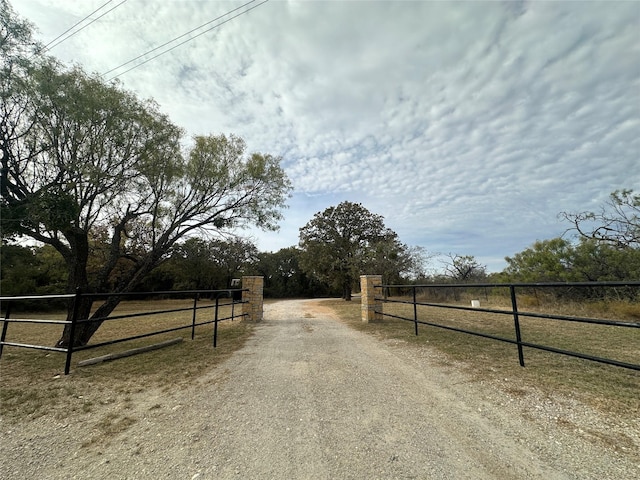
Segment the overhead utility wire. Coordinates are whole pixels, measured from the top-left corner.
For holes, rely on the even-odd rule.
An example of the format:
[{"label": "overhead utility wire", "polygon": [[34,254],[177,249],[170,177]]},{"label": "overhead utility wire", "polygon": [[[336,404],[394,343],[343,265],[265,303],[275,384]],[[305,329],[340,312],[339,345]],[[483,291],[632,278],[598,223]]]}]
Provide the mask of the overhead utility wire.
[{"label": "overhead utility wire", "polygon": [[230,11],[199,26],[152,49],[146,52],[141,54],[136,57],[101,74],[102,77],[145,56],[178,40],[200,29],[205,26],[210,24],[240,9],[250,4],[255,2],[257,0],[252,0]]},{"label": "overhead utility wire", "polygon": [[[108,82],[135,69],[167,53],[184,44],[197,38],[214,29],[219,27],[228,22],[268,2],[270,0],[263,0],[262,2],[249,8],[248,9],[233,16],[194,36],[189,38],[158,54],[110,78]],[[237,8],[220,17],[219,18],[223,17],[236,10]]]},{"label": "overhead utility wire", "polygon": [[89,18],[89,17],[97,12],[113,1],[114,0],[108,0],[108,1],[86,16],[75,24],[70,27],[52,40],[43,47],[41,51],[46,50],[50,45],[80,24]]},{"label": "overhead utility wire", "polygon": [[86,20],[90,18],[90,16],[102,9],[108,4],[113,2],[115,0],[109,0],[98,8],[86,16],[64,32],[56,37],[43,47],[43,49],[38,53],[42,53],[47,50],[54,48],[78,33],[93,23],[109,13],[120,6],[128,0],[123,0],[118,4],[113,7],[97,17],[79,29],[73,32],[56,43],[55,42],[62,37]]}]

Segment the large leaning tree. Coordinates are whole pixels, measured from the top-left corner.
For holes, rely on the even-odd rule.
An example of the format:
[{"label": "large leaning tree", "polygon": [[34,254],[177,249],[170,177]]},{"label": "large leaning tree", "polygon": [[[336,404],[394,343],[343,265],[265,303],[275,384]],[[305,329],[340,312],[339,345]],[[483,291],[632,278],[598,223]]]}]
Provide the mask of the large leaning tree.
[{"label": "large leaning tree", "polygon": [[399,241],[396,233],[385,227],[383,217],[372,213],[360,204],[346,201],[317,213],[299,232],[299,246],[301,250],[300,263],[305,273],[340,289],[343,300],[351,300],[352,289],[361,274],[368,272],[382,273],[384,281],[393,281],[404,271],[410,269],[411,257],[407,247]]},{"label": "large leaning tree", "polygon": [[[29,26],[14,17],[6,1],[2,1],[0,94],[1,186],[1,225],[3,238],[28,237],[55,248],[63,256],[67,269],[69,291],[125,293],[132,290],[169,255],[173,247],[196,232],[223,233],[248,225],[275,230],[291,187],[277,157],[259,153],[247,154],[245,141],[233,135],[196,136],[186,153],[181,147],[182,132],[150,101],[142,101],[118,86],[76,68],[67,69],[50,58],[30,54],[29,47],[36,49]],[[75,338],[70,339],[70,329],[66,328],[57,345],[85,345],[122,298],[116,295],[109,297],[92,312],[92,299],[85,295],[76,309],[79,317],[96,320],[78,325]],[[92,262],[93,249],[100,244],[102,263]]]}]

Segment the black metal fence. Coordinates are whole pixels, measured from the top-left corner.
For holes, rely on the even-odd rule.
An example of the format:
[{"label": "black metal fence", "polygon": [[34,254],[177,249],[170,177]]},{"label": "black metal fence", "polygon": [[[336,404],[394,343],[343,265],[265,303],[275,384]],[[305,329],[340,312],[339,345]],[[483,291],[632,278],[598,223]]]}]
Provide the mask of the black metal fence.
[{"label": "black metal fence", "polygon": [[[424,325],[517,345],[519,364],[525,367],[523,347],[541,350],[634,370],[640,370],[640,341],[637,346],[638,362],[633,363],[620,361],[525,341],[522,336],[521,322],[523,318],[534,318],[555,321],[603,325],[613,328],[640,329],[640,323],[631,321],[573,316],[519,310],[518,301],[518,292],[535,292],[539,290],[558,289],[574,289],[574,293],[583,291],[592,298],[595,290],[605,288],[616,289],[614,295],[618,297],[622,296],[630,302],[640,302],[640,282],[590,282],[556,283],[518,283],[508,284],[502,283],[399,285],[379,285],[380,296],[376,295],[375,299],[383,303],[412,305],[414,315],[410,317],[388,313],[380,312],[386,316],[414,323],[415,335],[418,335],[418,325]],[[419,307],[432,307],[443,309],[483,312],[512,317],[515,339],[495,335],[429,321]],[[488,291],[502,290],[506,295],[507,288],[511,309],[480,308],[479,304],[470,306],[465,306],[439,301],[419,301],[418,292],[424,297],[428,297],[425,292],[439,292],[441,298],[453,295],[455,300],[460,300],[459,290],[473,291],[479,298],[484,294],[488,299]]]},{"label": "black metal fence", "polygon": [[[109,294],[93,294],[77,292],[77,294],[33,296],[0,297],[4,314],[2,318],[2,332],[0,336],[0,359],[5,346],[24,348],[64,353],[66,356],[64,374],[69,374],[73,353],[119,343],[187,329],[191,329],[191,339],[195,339],[195,329],[199,326],[213,324],[213,348],[217,347],[218,333],[218,323],[227,320],[231,320],[245,316],[242,312],[237,313],[235,306],[247,302],[241,301],[241,293],[247,289],[228,289],[224,290],[202,290],[180,291],[144,292]],[[127,337],[123,337],[101,342],[74,347],[70,341],[68,347],[62,347],[30,344],[11,341],[7,341],[8,326],[12,323],[28,323],[32,324],[69,326],[71,339],[75,338],[75,330],[81,324],[99,321],[104,322],[115,321],[140,317],[182,312],[193,311],[190,323]],[[192,306],[119,315],[113,315],[102,318],[78,318],[77,309],[73,308],[70,320],[11,318],[11,311],[22,302],[50,302],[58,300],[71,301],[76,307],[83,298],[105,298],[111,296],[117,296],[127,298],[193,298]],[[213,310],[213,318],[203,321],[197,321],[197,312],[202,310]],[[221,318],[218,311],[224,306],[231,306],[231,314]],[[197,302],[207,297],[215,300],[213,305],[202,305]],[[222,304],[220,299],[227,299]]]}]

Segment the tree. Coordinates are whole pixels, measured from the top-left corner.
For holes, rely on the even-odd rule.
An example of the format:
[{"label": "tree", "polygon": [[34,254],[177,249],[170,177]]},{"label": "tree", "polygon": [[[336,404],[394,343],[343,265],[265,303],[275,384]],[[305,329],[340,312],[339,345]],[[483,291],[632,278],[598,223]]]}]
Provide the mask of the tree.
[{"label": "tree", "polygon": [[219,278],[209,242],[197,237],[193,237],[188,239],[180,244],[175,246],[170,257],[156,272],[167,272],[174,282],[173,288],[180,290],[199,290],[216,289]]},{"label": "tree", "polygon": [[[350,300],[353,286],[366,267],[372,268],[382,266],[380,260],[392,260],[393,255],[401,256],[398,252],[401,246],[395,233],[385,227],[383,217],[370,212],[360,204],[346,201],[315,214],[313,219],[300,229],[299,244],[302,251],[300,262],[304,272],[340,289],[343,299]],[[397,271],[401,271],[405,268],[400,261],[396,261]]]},{"label": "tree", "polygon": [[[6,296],[35,294],[42,295],[59,293],[65,285],[64,269],[65,267],[63,259],[57,251],[48,245],[40,246],[23,246],[3,242],[0,252],[0,293]],[[43,307],[42,303],[34,302],[21,302],[20,308],[37,309]],[[59,301],[56,307],[60,307]],[[47,305],[48,308],[55,305]]]},{"label": "tree", "polygon": [[[582,237],[577,245],[561,237],[548,240],[535,242],[532,246],[506,259],[508,266],[499,276],[501,281],[510,281],[530,283],[547,282],[582,282],[631,281],[637,280],[640,275],[640,249],[626,248],[618,248],[608,243]],[[637,299],[637,292],[631,288],[604,289],[595,287],[574,289],[561,287],[556,289],[546,289],[547,294],[560,298],[576,300],[620,298]]]},{"label": "tree", "polygon": [[504,272],[510,280],[524,282],[538,282],[571,281],[573,247],[567,239],[555,238],[550,240],[537,241],[530,247],[516,254],[512,257],[505,257],[507,264]]},{"label": "tree", "polygon": [[[35,68],[35,64],[32,58],[45,62],[39,57],[34,57],[39,48],[32,36],[32,25],[17,17],[9,3],[5,0],[0,0],[0,156],[2,163],[2,168],[0,172],[0,189],[3,199],[2,208],[4,204],[4,198],[8,191],[8,170],[6,166],[12,152],[10,145],[28,132],[31,126],[27,118],[30,105],[31,82],[30,78]],[[1,223],[3,243],[16,233],[5,228],[6,222]],[[5,220],[8,211],[3,208],[0,212],[0,219]]]},{"label": "tree", "polygon": [[6,296],[13,295],[19,295],[31,292],[35,292],[37,287],[37,276],[38,267],[36,255],[32,248],[8,244],[3,242],[0,252],[0,290],[1,294]]},{"label": "tree", "polygon": [[531,282],[629,281],[638,279],[640,273],[640,250],[628,248],[623,249],[617,248],[611,244],[590,239],[582,238],[578,244],[574,244],[564,238],[555,238],[550,240],[537,241],[530,247],[516,254],[512,257],[506,257],[507,267],[503,273],[509,281]]},{"label": "tree", "polygon": [[173,277],[175,289],[200,290],[223,289],[230,287],[231,280],[234,276],[241,275],[246,271],[251,268],[257,257],[258,253],[257,249],[252,242],[239,238],[235,238],[228,240],[221,240],[215,239],[209,240],[193,237],[181,243],[174,248],[171,257],[156,272]]},{"label": "tree", "polygon": [[0,152],[4,157],[8,153],[6,142],[11,138],[20,133],[13,130],[15,126],[10,121],[20,117],[21,111],[28,104],[28,100],[24,93],[28,88],[29,76],[33,69],[34,63],[31,59],[38,52],[39,46],[32,36],[32,26],[27,21],[17,18],[10,4],[5,0],[0,0],[0,114],[0,127],[3,134],[0,138],[1,144]]},{"label": "tree", "polygon": [[[183,155],[180,146],[182,131],[168,120],[152,101],[141,101],[115,84],[107,84],[97,76],[88,75],[78,68],[65,69],[51,60],[31,67],[24,76],[6,76],[3,68],[1,81],[3,105],[0,122],[0,137],[2,141],[2,238],[13,235],[26,236],[53,247],[60,252],[67,266],[69,291],[121,293],[131,291],[164,260],[179,241],[196,231],[225,232],[252,224],[264,229],[275,230],[291,186],[277,158],[268,154],[245,154],[246,143],[238,137],[221,135],[197,136],[187,154]],[[97,319],[80,325],[73,340],[67,327],[57,345],[85,345],[120,300],[117,295],[108,297],[91,315],[92,300],[86,296],[78,307],[79,317]],[[91,239],[98,232],[106,236],[102,245],[108,245],[108,252],[99,270],[90,278],[89,269],[93,252]],[[21,43],[12,37],[17,22],[3,15],[3,29],[16,44]],[[116,285],[109,285],[116,268],[118,272]]]},{"label": "tree", "polygon": [[409,275],[414,268],[417,259],[411,249],[400,241],[396,233],[387,229],[380,237],[377,241],[371,243],[367,256],[361,268],[361,272],[375,272],[381,275],[384,284],[402,283],[404,277]]},{"label": "tree", "polygon": [[467,255],[463,256],[456,254],[448,253],[448,260],[444,262],[445,270],[445,276],[457,282],[462,282],[479,281],[485,279],[487,275],[486,270],[486,266],[479,263],[474,256]]},{"label": "tree", "polygon": [[599,212],[590,212],[572,213],[562,212],[560,216],[574,224],[573,228],[581,237],[607,243],[618,248],[640,248],[640,194],[634,194],[632,189],[621,189],[611,193],[608,201],[601,207]]},{"label": "tree", "polygon": [[423,283],[430,277],[429,266],[432,260],[436,255],[436,254],[429,252],[422,246],[410,246],[408,249],[408,254],[411,258],[409,270],[405,274],[406,278],[412,282]]},{"label": "tree", "polygon": [[308,276],[301,268],[300,263],[301,251],[293,246],[274,252],[264,252],[259,254],[259,259],[255,266],[256,271],[263,276],[265,281],[264,288],[265,296],[281,298],[308,297],[323,296],[329,294],[328,285]]},{"label": "tree", "polygon": [[230,287],[232,278],[240,276],[248,272],[254,266],[258,259],[258,249],[251,241],[240,238],[234,238],[226,241],[220,240],[215,240],[210,242],[210,246],[212,253],[212,258],[214,262],[219,276],[218,284],[218,288],[226,288]]},{"label": "tree", "polygon": [[619,248],[609,243],[598,241],[592,239],[582,238],[578,244],[574,246],[571,263],[574,281],[633,281],[640,279],[640,248]]}]

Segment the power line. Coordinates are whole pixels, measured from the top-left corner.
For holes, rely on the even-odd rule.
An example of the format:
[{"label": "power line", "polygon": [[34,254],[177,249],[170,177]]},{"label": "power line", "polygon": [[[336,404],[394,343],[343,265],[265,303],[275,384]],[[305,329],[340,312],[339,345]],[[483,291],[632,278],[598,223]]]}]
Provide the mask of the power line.
[{"label": "power line", "polygon": [[111,3],[115,0],[108,0],[108,1],[89,14],[72,26],[52,40],[41,49],[38,53],[42,53],[47,50],[54,48],[78,33],[93,23],[109,13],[120,6],[128,0],[123,0],[118,4],[113,7],[94,19],[79,29],[54,44],[56,41],[62,37],[96,13],[102,9],[110,3]]},{"label": "power line", "polygon": [[108,71],[104,72],[101,76],[104,76],[143,57],[180,39],[200,29],[205,26],[210,24],[240,9],[250,4],[255,2],[257,0],[250,0],[250,1],[232,10],[197,27],[154,48],[146,52],[141,54],[134,58],[126,62],[115,67]]},{"label": "power line", "polygon": [[[178,47],[195,39],[214,29],[219,27],[232,20],[268,2],[270,0],[263,0],[263,1],[205,30],[198,34],[193,36],[150,58],[110,78],[108,82],[135,69],[171,51]],[[172,40],[141,55],[103,74],[103,76],[113,71],[138,59],[143,56],[179,39],[200,28],[228,15],[241,8],[257,0],[251,0],[251,1],[230,11],[225,14],[198,27],[188,32],[177,37]]]},{"label": "power line", "polygon": [[100,10],[113,1],[114,0],[108,0],[108,1],[89,14],[56,37],[48,43],[43,47],[42,51],[46,50],[50,45],[70,31],[78,25]]}]

